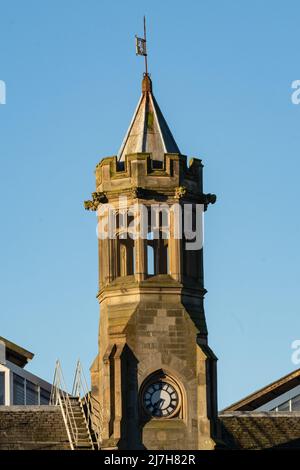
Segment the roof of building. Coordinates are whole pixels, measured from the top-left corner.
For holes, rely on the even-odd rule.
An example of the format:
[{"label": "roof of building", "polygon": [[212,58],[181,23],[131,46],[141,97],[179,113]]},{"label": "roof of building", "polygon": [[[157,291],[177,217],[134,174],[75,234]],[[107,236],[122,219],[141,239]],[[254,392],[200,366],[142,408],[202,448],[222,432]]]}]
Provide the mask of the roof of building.
[{"label": "roof of building", "polygon": [[272,449],[291,449],[300,447],[300,412],[287,413],[281,412],[233,412],[231,413],[221,414],[219,417],[221,424],[222,436],[222,440],[226,447],[233,449],[253,450]]},{"label": "roof of building", "polygon": [[224,413],[235,411],[251,411],[256,409],[261,406],[295,387],[300,384],[300,369],[298,369],[270,384],[255,392],[251,394],[221,411]]},{"label": "roof of building", "polygon": [[118,153],[118,160],[123,161],[126,155],[137,153],[151,153],[153,160],[163,161],[165,153],[180,153],[179,149],[170,130],[166,121],[152,92],[152,82],[148,74],[145,73],[142,84],[142,94],[139,101],[131,122],[122,144]]},{"label": "roof of building", "polygon": [[0,342],[4,343],[5,347],[5,359],[15,364],[20,367],[25,367],[29,360],[31,360],[34,356],[35,355],[31,352],[6,339],[6,338],[0,336]]}]

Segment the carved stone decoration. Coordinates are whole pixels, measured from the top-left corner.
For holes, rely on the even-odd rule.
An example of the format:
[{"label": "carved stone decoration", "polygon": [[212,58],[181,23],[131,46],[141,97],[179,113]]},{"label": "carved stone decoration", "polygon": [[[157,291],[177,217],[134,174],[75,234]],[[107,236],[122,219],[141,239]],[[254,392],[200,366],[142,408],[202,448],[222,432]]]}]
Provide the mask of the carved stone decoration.
[{"label": "carved stone decoration", "polygon": [[217,200],[217,196],[214,194],[208,193],[203,195],[203,203],[206,211],[209,204],[215,204],[216,200]]},{"label": "carved stone decoration", "polygon": [[92,200],[90,200],[84,201],[84,208],[87,210],[96,211],[99,205],[107,202],[107,198],[104,192],[95,192],[93,193],[92,194]]},{"label": "carved stone decoration", "polygon": [[85,210],[97,211],[96,210],[97,208],[95,206],[93,202],[94,201],[89,200],[85,200],[87,201],[84,201],[84,206]]},{"label": "carved stone decoration", "polygon": [[217,196],[214,194],[209,193],[205,195],[206,197],[206,203],[209,204],[215,204],[216,200],[217,200]]},{"label": "carved stone decoration", "polygon": [[175,188],[175,197],[176,199],[180,199],[182,198],[186,195],[187,191],[186,187],[182,186],[178,186],[180,187]]}]

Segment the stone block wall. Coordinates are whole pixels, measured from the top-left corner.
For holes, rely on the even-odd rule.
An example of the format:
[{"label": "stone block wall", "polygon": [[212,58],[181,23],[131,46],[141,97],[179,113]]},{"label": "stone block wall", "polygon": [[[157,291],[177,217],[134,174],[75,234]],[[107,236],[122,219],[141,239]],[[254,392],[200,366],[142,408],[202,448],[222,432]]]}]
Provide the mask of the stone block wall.
[{"label": "stone block wall", "polygon": [[70,450],[70,447],[66,430],[60,408],[53,406],[0,406],[0,450]]}]

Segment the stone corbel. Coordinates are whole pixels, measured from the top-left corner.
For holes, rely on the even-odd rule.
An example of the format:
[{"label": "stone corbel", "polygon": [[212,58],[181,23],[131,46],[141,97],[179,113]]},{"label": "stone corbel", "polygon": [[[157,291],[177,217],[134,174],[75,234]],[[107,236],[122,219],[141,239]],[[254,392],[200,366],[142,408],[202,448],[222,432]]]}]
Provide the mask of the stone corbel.
[{"label": "stone corbel", "polygon": [[103,204],[107,202],[108,201],[106,196],[104,192],[95,192],[93,193],[92,194],[92,200],[90,200],[84,201],[84,208],[87,210],[96,211],[99,205],[99,204]]},{"label": "stone corbel", "polygon": [[205,211],[206,210],[209,204],[215,204],[216,200],[217,200],[217,196],[214,194],[208,193],[203,195],[203,203],[205,207]]}]

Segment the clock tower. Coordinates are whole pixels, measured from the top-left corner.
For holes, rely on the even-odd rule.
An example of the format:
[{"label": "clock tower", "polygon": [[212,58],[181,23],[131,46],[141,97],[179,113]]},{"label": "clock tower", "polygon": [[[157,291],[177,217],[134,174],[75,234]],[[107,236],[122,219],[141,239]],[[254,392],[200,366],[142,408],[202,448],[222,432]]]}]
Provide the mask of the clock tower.
[{"label": "clock tower", "polygon": [[142,83],[142,93],[129,127],[117,156],[103,158],[96,167],[96,190],[85,204],[86,208],[98,212],[99,284],[98,298],[100,305],[98,353],[91,367],[92,393],[99,403],[102,449],[126,449],[177,450],[214,449],[217,438],[217,390],[216,357],[208,345],[207,330],[203,303],[205,292],[203,276],[203,246],[199,239],[197,228],[208,205],[215,202],[215,195],[203,193],[202,173],[203,167],[202,161],[194,158],[190,160],[181,153],[154,96],[150,76],[145,72]]}]

